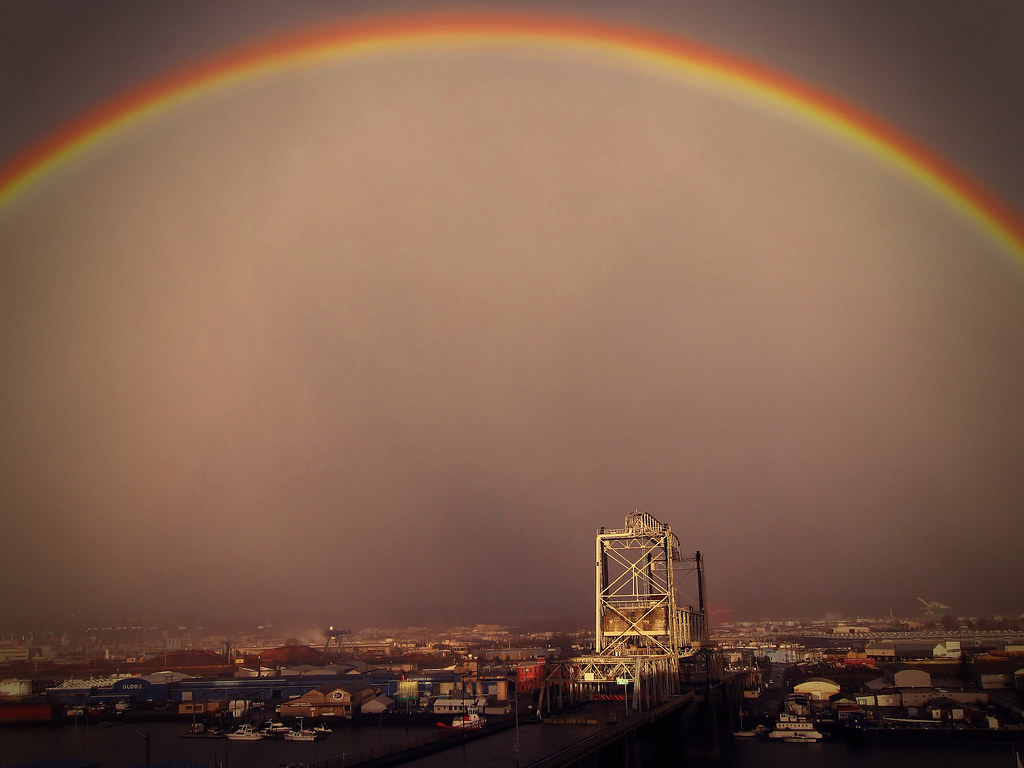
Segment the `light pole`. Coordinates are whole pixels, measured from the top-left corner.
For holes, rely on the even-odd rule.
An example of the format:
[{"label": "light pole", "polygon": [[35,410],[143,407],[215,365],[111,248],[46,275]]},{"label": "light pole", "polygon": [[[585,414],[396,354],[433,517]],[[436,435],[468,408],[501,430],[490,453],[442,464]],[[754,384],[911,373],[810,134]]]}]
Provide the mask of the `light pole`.
[{"label": "light pole", "polygon": [[515,758],[515,768],[519,768],[520,764],[519,720],[518,709],[518,678],[513,682],[514,700],[515,726],[515,740],[513,745],[513,749]]},{"label": "light pole", "polygon": [[145,740],[145,768],[151,768],[150,733],[140,731],[122,722],[106,721],[97,723],[98,727],[111,728],[118,726],[124,727],[139,736]]},{"label": "light pole", "polygon": [[[629,704],[628,689],[629,679],[625,677],[618,677],[616,680],[616,684],[622,686],[624,699],[624,710],[625,716],[628,720],[629,714]],[[634,681],[634,683],[634,697],[636,690]]]}]

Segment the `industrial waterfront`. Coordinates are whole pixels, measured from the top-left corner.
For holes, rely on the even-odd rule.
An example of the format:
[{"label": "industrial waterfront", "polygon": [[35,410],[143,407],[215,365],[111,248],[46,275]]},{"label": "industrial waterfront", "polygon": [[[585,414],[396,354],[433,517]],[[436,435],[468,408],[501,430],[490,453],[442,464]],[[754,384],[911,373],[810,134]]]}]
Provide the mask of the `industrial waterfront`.
[{"label": "industrial waterfront", "polygon": [[[313,743],[264,742],[235,744],[225,740],[181,738],[183,726],[173,723],[150,723],[139,727],[139,731],[151,734],[151,764],[160,768],[202,766],[213,768],[277,768],[295,763],[314,765],[322,761],[336,761],[339,766],[384,748],[396,748],[411,742],[435,738],[437,730],[429,726],[351,725],[338,728],[325,740]],[[756,740],[724,737],[717,750],[680,754],[679,768],[773,768],[827,765],[842,768],[866,765],[899,768],[951,768],[968,764],[981,768],[1014,766],[1012,746],[953,747],[890,745],[852,745],[840,740],[795,746]],[[112,768],[138,768],[145,765],[144,740],[121,728],[102,728],[95,725],[5,726],[0,743],[0,765],[9,766],[45,760],[67,759]],[[421,768],[440,766],[515,765],[516,729],[509,729],[488,739],[470,742],[409,764]],[[528,765],[540,750],[554,752],[571,742],[581,740],[610,727],[603,722],[594,724],[550,725],[531,724],[520,726],[520,741],[532,744],[534,753],[521,746],[522,765]]]},{"label": "industrial waterfront", "polygon": [[597,529],[594,632],[521,634],[493,625],[447,631],[430,638],[421,630],[384,636],[329,626],[313,645],[277,638],[244,638],[159,652],[144,647],[145,635],[134,628],[90,629],[86,656],[67,639],[61,648],[13,644],[4,649],[11,676],[2,682],[0,767],[41,768],[40,760],[70,768],[280,768],[344,768],[351,765],[407,765],[429,768],[482,765],[567,766],[580,764],[726,766],[897,764],[958,765],[968,755],[973,765],[997,765],[1024,746],[1024,630],[1015,619],[931,619],[942,604],[921,600],[929,619],[755,623],[727,622],[712,629],[707,608],[702,554],[685,554],[670,526],[637,510],[619,527]]}]

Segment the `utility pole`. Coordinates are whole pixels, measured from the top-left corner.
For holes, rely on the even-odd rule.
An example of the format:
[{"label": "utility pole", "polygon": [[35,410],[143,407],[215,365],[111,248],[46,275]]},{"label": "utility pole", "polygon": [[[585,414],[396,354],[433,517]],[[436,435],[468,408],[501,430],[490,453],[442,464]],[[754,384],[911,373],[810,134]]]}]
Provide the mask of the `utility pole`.
[{"label": "utility pole", "polygon": [[116,726],[122,726],[145,740],[145,768],[151,768],[151,758],[150,733],[140,731],[122,722],[107,721],[98,723],[98,727],[108,728],[112,728]]}]

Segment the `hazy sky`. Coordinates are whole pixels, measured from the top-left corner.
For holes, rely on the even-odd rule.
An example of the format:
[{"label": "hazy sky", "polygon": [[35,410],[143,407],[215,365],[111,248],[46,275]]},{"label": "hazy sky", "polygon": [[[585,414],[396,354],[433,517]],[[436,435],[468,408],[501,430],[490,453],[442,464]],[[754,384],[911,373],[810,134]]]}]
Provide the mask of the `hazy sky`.
[{"label": "hazy sky", "polygon": [[[603,55],[568,56],[554,47],[496,46],[486,50],[389,51],[254,80],[187,100],[91,148],[0,209],[0,394],[4,417],[0,495],[5,537],[0,618],[40,614],[208,621],[225,616],[310,626],[544,620],[587,626],[593,614],[594,533],[638,508],[673,526],[685,550],[705,553],[709,601],[741,617],[830,611],[914,613],[918,595],[948,603],[955,614],[1021,610],[1024,473],[1024,267],[930,190],[856,146],[742,95]],[[791,2],[660,2],[521,5],[678,33],[803,79],[882,116],[1024,211],[1023,8],[1019,4]],[[461,8],[457,3],[262,3],[0,2],[0,158],[7,158],[81,111],[167,69],[248,41],[358,14]]]}]

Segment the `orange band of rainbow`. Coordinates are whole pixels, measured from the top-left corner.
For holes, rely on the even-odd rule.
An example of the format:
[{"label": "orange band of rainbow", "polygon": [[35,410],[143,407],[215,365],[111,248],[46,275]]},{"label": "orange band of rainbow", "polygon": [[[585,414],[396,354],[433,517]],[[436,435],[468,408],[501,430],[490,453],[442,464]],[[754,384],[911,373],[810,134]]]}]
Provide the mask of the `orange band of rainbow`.
[{"label": "orange band of rainbow", "polygon": [[701,44],[654,31],[581,20],[535,15],[420,15],[367,19],[326,26],[250,45],[145,82],[86,113],[24,150],[0,170],[0,207],[69,158],[161,110],[191,96],[263,74],[361,55],[398,49],[435,48],[442,50],[498,44],[549,47],[610,55],[674,75],[695,76],[729,90],[757,98],[810,121],[858,145],[918,181],[982,228],[1019,260],[1024,263],[1024,224],[1006,204],[934,153],[868,113],[815,88],[761,66]]}]

